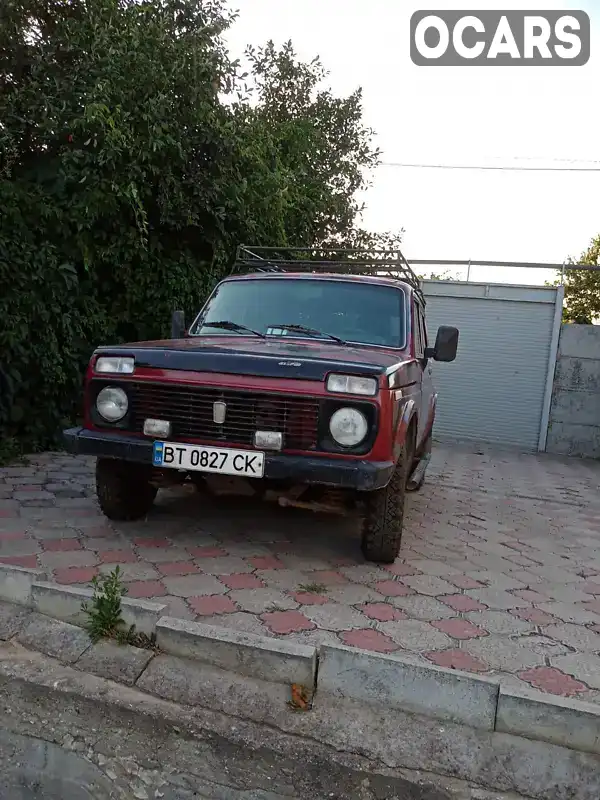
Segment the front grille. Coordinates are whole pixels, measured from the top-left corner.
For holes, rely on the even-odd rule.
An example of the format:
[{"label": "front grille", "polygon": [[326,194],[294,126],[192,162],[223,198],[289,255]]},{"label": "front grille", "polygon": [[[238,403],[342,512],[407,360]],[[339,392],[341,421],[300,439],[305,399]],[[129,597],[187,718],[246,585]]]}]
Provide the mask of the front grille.
[{"label": "front grille", "polygon": [[[163,384],[133,383],[129,385],[131,405],[131,430],[142,433],[145,418],[155,418],[169,420],[172,426],[172,438],[183,441],[187,438],[222,442],[236,445],[253,446],[255,430],[280,431],[284,436],[284,448],[296,450],[314,450],[317,446],[318,433],[319,401],[315,399],[274,394],[262,394],[202,387],[188,387]],[[223,402],[227,405],[225,422],[221,426],[213,421],[213,406],[214,402]]]}]

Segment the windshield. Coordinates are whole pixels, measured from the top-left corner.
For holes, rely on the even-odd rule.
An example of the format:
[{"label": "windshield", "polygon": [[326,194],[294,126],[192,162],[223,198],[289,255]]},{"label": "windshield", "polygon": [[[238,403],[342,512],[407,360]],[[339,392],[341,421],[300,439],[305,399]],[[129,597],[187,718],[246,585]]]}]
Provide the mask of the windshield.
[{"label": "windshield", "polygon": [[226,335],[239,336],[243,331],[236,332],[208,327],[205,323],[226,321],[267,335],[317,339],[321,337],[295,330],[286,330],[285,325],[300,325],[322,333],[324,340],[333,336],[348,342],[399,348],[404,347],[404,294],[401,289],[362,282],[320,279],[255,278],[228,281],[218,286],[203,311],[190,330],[191,335]]}]

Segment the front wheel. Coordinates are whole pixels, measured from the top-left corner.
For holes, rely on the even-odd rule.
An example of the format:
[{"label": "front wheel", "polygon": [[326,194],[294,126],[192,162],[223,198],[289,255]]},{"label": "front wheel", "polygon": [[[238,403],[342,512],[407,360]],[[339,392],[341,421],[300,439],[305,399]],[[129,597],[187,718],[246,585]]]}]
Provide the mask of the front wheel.
[{"label": "front wheel", "polygon": [[110,519],[116,521],[132,521],[144,518],[153,505],[157,492],[157,488],[149,483],[149,471],[142,466],[112,459],[98,458],[96,466],[96,487],[97,497],[101,511]]},{"label": "front wheel", "polygon": [[386,487],[368,493],[364,496],[365,506],[361,544],[364,557],[367,561],[382,563],[392,563],[398,556],[401,545],[406,488],[409,466],[413,461],[406,444],[391,479]]}]

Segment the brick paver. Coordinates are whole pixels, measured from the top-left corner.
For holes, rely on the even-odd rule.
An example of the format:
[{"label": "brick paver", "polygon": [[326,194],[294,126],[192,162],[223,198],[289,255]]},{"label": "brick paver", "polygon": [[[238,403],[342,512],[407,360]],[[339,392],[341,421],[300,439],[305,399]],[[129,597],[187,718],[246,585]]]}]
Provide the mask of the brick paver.
[{"label": "brick paver", "polygon": [[190,488],[160,493],[155,509],[141,522],[114,524],[100,515],[94,498],[93,460],[48,453],[32,457],[28,463],[0,469],[0,563],[43,568],[58,582],[81,586],[119,566],[131,597],[159,598],[174,615],[257,634],[313,644],[335,642],[376,652],[401,654],[446,667],[494,676],[511,685],[600,703],[600,464],[476,447],[436,445],[424,490],[409,497],[401,555],[394,565],[372,565],[361,558],[357,521],[280,508],[243,497],[200,495]]}]

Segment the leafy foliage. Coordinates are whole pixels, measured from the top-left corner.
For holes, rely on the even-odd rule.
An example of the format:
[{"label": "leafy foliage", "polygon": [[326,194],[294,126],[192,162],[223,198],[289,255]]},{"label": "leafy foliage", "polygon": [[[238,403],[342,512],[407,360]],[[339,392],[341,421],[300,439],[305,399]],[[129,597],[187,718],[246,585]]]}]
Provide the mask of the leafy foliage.
[{"label": "leafy foliage", "polygon": [[[563,321],[584,324],[591,324],[600,317],[600,269],[595,271],[587,270],[567,270],[564,277],[565,289],[565,305],[563,316]],[[570,261],[572,263],[600,266],[600,234],[592,240],[589,247],[576,262]]]},{"label": "leafy foliage", "polygon": [[92,641],[96,642],[103,638],[113,638],[123,634],[125,624],[122,614],[121,600],[128,590],[122,585],[120,568],[117,566],[113,572],[100,578],[94,577],[92,583],[94,592],[91,604],[83,603],[82,610],[86,613],[88,620],[86,627]]},{"label": "leafy foliage", "polygon": [[234,19],[219,0],[3,0],[0,18],[0,440],[18,440],[26,447],[47,447],[80,410],[82,374],[96,344],[167,336],[172,308],[195,312],[216,280],[228,271],[237,243],[312,245],[325,242],[385,243],[387,234],[373,236],[355,227],[361,210],[355,195],[367,185],[366,171],[377,163],[379,154],[371,145],[371,131],[361,123],[361,92],[339,99],[321,86],[326,73],[319,61],[299,63],[290,42],[278,51],[272,43],[248,52],[251,74],[245,76],[227,54],[221,36]]}]

